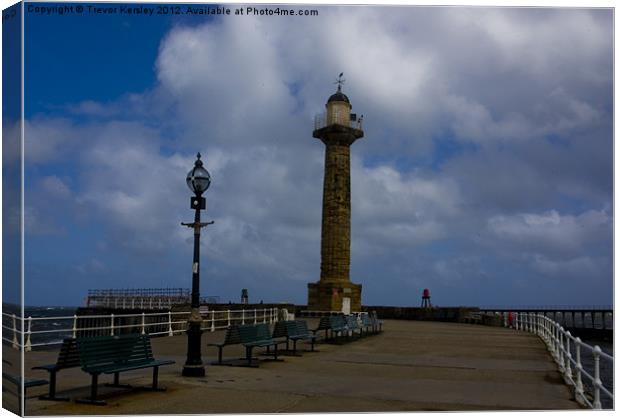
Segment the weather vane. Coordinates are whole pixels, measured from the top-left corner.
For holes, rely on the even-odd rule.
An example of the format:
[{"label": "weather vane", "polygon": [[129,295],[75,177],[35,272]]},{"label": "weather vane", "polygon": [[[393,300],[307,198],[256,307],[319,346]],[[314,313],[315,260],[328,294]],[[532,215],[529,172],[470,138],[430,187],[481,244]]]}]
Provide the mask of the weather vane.
[{"label": "weather vane", "polygon": [[342,71],[339,75],[338,80],[333,84],[338,84],[338,92],[341,92],[341,87],[344,83],[346,80],[341,77],[343,77],[343,73]]}]

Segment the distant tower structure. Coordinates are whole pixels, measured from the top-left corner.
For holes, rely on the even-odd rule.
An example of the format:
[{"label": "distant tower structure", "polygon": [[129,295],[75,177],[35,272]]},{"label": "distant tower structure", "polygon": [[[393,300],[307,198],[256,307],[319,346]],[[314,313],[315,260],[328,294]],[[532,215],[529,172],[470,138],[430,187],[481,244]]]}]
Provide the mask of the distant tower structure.
[{"label": "distant tower structure", "polygon": [[248,299],[249,301],[248,294],[248,290],[244,288],[244,289],[241,290],[241,304],[248,304]]},{"label": "distant tower structure", "polygon": [[431,308],[432,306],[430,299],[430,293],[429,289],[424,289],[423,292],[422,298],[422,302],[421,307],[424,308]]},{"label": "distant tower structure", "polygon": [[329,97],[326,106],[326,113],[316,118],[313,137],[321,140],[326,145],[323,196],[321,242],[321,266],[320,281],[308,284],[308,310],[321,311],[341,311],[347,313],[361,310],[361,285],[351,283],[349,276],[350,268],[350,228],[351,224],[350,173],[350,145],[364,135],[360,121],[351,111],[352,107],[348,98],[342,91],[342,72],[337,81],[337,92]]}]

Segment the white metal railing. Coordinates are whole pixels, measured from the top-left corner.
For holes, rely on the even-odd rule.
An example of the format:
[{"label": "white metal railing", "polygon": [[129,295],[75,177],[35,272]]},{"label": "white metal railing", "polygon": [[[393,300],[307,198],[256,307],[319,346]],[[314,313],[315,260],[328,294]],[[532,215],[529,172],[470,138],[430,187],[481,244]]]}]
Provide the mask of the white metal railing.
[{"label": "white metal railing", "polygon": [[[601,396],[606,396],[613,402],[614,397],[612,391],[604,386],[600,374],[600,364],[601,360],[611,363],[613,370],[613,356],[603,352],[597,344],[593,347],[581,341],[580,337],[574,337],[559,324],[550,318],[540,313],[522,312],[513,312],[513,325],[515,329],[536,334],[545,342],[566,383],[573,388],[576,401],[593,409],[602,409]],[[593,375],[584,369],[584,365],[582,361],[582,349],[590,351],[593,361]],[[589,381],[592,393],[588,393],[584,384],[584,378]],[[504,314],[504,326],[510,326],[507,316]]]},{"label": "white metal railing", "polygon": [[325,113],[315,115],[314,124],[314,130],[320,129],[330,125],[336,124],[346,126],[357,129],[363,129],[363,118],[358,118],[355,120],[349,120],[347,125],[345,125],[338,120],[338,118],[333,118],[335,119],[328,122],[326,113]]},{"label": "white metal railing", "polygon": [[[76,338],[79,334],[90,333],[100,335],[114,335],[120,333],[124,329],[131,329],[142,334],[168,336],[185,332],[187,328],[187,322],[190,312],[169,312],[130,314],[89,315],[79,315],[56,317],[32,317],[22,318],[12,314],[2,313],[2,339],[16,349],[22,348],[22,335],[24,351],[30,351],[34,347],[61,344],[63,339],[71,337]],[[225,329],[232,324],[243,324],[272,323],[278,321],[278,307],[266,308],[217,311],[200,311],[203,319],[201,329],[212,332],[221,329]],[[91,322],[91,326],[78,326],[78,322],[84,323]],[[58,337],[46,341],[44,335]]]}]

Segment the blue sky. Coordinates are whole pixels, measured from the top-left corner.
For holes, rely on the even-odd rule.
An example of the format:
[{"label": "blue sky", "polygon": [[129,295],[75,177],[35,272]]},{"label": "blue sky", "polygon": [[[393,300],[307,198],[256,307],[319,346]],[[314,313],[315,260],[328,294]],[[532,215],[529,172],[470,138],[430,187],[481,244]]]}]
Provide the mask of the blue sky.
[{"label": "blue sky", "polygon": [[251,300],[306,302],[308,282],[318,281],[323,145],[312,138],[312,121],[334,89],[333,80],[342,70],[347,81],[344,87],[357,114],[364,114],[365,137],[352,146],[352,281],[363,285],[364,304],[418,305],[423,288],[429,288],[437,305],[611,304],[612,300],[612,11],[571,9],[316,7],[320,16],[285,19],[243,16],[206,19],[201,17],[26,15],[26,303],[31,304],[80,304],[89,288],[140,287],[190,287],[192,233],[179,222],[192,220],[184,178],[199,150],[213,178],[203,218],[215,220],[202,239],[202,294],[237,301],[241,288],[248,288]]}]

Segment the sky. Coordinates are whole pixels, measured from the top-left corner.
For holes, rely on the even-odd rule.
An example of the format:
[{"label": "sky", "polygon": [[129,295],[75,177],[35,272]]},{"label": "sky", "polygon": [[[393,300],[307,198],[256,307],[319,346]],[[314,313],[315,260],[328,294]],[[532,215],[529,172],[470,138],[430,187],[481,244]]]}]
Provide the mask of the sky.
[{"label": "sky", "polygon": [[[191,287],[192,231],[179,223],[193,220],[185,177],[199,151],[212,178],[203,219],[216,221],[201,236],[201,294],[238,302],[242,287],[249,290],[250,301],[307,303],[307,283],[319,280],[324,145],[312,137],[314,115],[322,112],[339,73],[344,71],[344,90],[358,115],[364,114],[364,137],[351,146],[352,219],[351,280],[363,285],[363,305],[419,306],[423,288],[429,288],[435,306],[610,305],[613,301],[613,119],[613,15],[611,9],[443,7],[379,7],[291,6],[295,9],[318,10],[318,16],[235,16],[231,16],[25,13],[25,296],[27,305],[81,305],[89,288]],[[4,124],[4,137],[19,134],[16,121]]]}]

